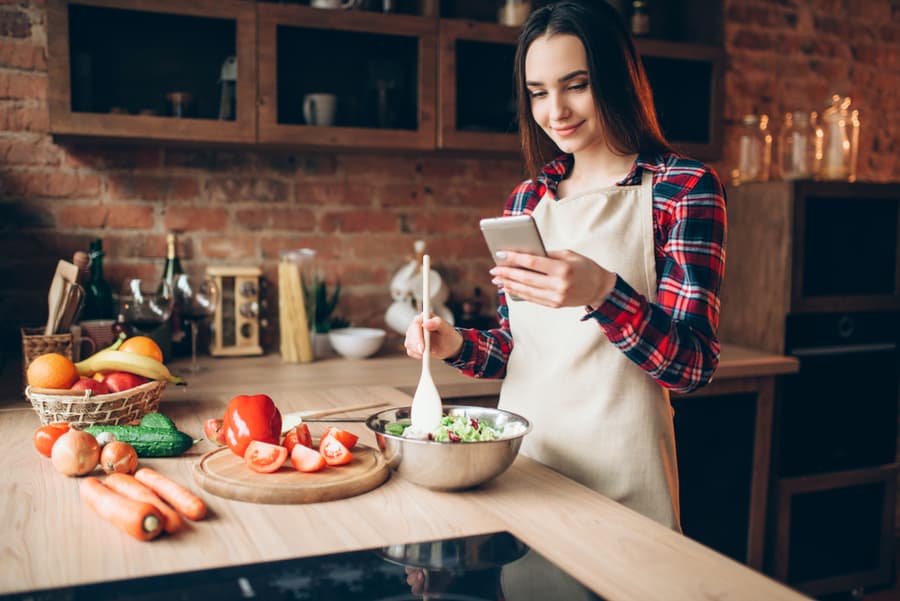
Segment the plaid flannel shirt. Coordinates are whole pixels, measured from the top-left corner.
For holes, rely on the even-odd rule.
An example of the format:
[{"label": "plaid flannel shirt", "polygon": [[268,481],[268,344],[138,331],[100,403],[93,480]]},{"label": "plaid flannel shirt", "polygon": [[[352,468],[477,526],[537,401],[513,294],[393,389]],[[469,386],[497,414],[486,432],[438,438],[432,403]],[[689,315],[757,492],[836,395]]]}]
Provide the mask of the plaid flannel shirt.
[{"label": "plaid flannel shirt", "polygon": [[[697,389],[710,381],[718,364],[720,348],[717,332],[720,303],[718,294],[724,275],[726,222],[725,191],[715,172],[702,163],[674,154],[639,156],[629,173],[618,185],[640,185],[642,170],[652,171],[654,244],[658,286],[656,303],[651,303],[618,275],[612,292],[600,306],[586,309],[585,319],[593,319],[613,344],[663,386],[677,392],[687,392]],[[468,375],[481,378],[503,378],[514,342],[510,330],[505,294],[500,290],[498,311],[499,327],[491,330],[459,329],[464,339],[461,355],[446,361]],[[557,187],[573,164],[572,156],[564,155],[549,163],[537,179],[520,183],[508,199],[504,215],[530,214],[546,192],[555,199]]]}]

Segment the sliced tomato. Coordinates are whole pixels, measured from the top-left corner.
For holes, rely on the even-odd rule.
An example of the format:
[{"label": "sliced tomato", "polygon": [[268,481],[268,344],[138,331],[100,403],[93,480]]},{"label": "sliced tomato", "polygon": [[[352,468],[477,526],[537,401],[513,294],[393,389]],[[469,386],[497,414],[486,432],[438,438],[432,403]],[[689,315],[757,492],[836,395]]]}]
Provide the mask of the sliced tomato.
[{"label": "sliced tomato", "polygon": [[297,433],[298,443],[304,446],[309,448],[313,448],[312,437],[308,425],[304,423],[302,423],[297,426],[293,429]]},{"label": "sliced tomato", "polygon": [[333,426],[329,426],[322,437],[331,435],[343,444],[348,449],[352,449],[358,441],[358,436],[346,431]]},{"label": "sliced tomato", "polygon": [[291,454],[291,462],[298,471],[305,472],[315,472],[323,469],[326,465],[326,461],[320,452],[301,444],[295,444]]},{"label": "sliced tomato", "polygon": [[294,446],[298,445],[298,440],[296,431],[292,428],[284,437],[281,444],[285,447],[289,455],[291,455],[293,451]]},{"label": "sliced tomato", "polygon": [[312,448],[312,438],[308,426],[305,424],[300,424],[289,431],[285,436],[281,445],[285,446],[289,454],[292,453],[294,445],[300,444],[308,448]]},{"label": "sliced tomato", "polygon": [[327,433],[322,439],[320,443],[319,451],[329,466],[335,466],[347,464],[352,461],[353,457],[352,453],[348,450],[346,446],[333,436]]},{"label": "sliced tomato", "polygon": [[33,438],[33,442],[36,450],[42,455],[50,458],[53,445],[60,436],[70,430],[69,422],[55,422],[38,428],[34,431]]},{"label": "sliced tomato", "polygon": [[270,473],[278,470],[286,461],[288,454],[287,449],[282,446],[255,440],[250,442],[245,451],[244,459],[249,468],[257,472],[266,473]]}]

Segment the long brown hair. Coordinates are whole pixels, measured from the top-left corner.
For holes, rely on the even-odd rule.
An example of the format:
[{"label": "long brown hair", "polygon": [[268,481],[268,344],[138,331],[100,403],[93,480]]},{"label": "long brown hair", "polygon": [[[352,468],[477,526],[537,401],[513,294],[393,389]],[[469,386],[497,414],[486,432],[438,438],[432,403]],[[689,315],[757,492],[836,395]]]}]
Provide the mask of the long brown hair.
[{"label": "long brown hair", "polygon": [[545,163],[562,153],[534,120],[531,110],[530,96],[525,84],[525,59],[531,44],[542,35],[568,34],[576,36],[582,43],[586,51],[591,90],[610,148],[622,154],[664,152],[671,150],[659,126],[647,77],[633,41],[619,13],[604,0],[589,0],[581,2],[564,1],[542,7],[531,14],[520,32],[516,54],[514,71],[521,141],[526,165],[532,177],[536,177]]}]

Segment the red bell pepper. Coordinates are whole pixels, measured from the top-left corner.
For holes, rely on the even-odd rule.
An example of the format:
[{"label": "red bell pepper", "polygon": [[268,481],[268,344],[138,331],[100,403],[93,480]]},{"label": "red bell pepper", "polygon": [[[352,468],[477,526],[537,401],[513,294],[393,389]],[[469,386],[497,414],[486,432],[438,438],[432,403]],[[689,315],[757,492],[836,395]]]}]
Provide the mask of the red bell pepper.
[{"label": "red bell pepper", "polygon": [[251,441],[255,440],[277,445],[280,441],[282,422],[282,416],[271,398],[266,395],[242,395],[232,398],[228,405],[223,420],[225,436],[225,442],[236,455],[243,457],[247,448]]}]

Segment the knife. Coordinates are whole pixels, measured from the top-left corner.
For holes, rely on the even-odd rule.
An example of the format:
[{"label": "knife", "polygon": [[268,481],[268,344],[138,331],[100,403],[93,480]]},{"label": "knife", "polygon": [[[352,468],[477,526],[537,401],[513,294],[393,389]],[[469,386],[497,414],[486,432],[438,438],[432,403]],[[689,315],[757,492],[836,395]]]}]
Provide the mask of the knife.
[{"label": "knife", "polygon": [[282,415],[282,433],[286,433],[298,425],[304,422],[364,422],[368,417],[359,417],[329,418],[325,416],[390,405],[386,402],[371,403],[337,408],[314,410],[309,410],[289,413]]}]

